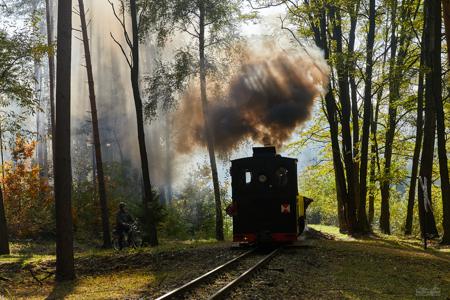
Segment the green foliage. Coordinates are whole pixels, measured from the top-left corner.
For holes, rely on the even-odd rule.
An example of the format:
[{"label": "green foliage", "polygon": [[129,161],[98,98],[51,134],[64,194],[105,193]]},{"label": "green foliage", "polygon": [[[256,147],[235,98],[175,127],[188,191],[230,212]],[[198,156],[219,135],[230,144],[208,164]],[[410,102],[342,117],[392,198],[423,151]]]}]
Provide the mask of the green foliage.
[{"label": "green foliage", "polygon": [[[305,168],[299,175],[299,193],[306,196],[313,198],[314,202],[309,206],[307,215],[308,221],[313,224],[338,225],[336,210],[337,205],[333,166],[329,159],[325,159],[322,163]],[[390,206],[391,224],[392,232],[396,234],[403,234],[407,207],[407,203],[409,178],[407,176],[407,168],[404,166],[399,168],[400,172],[393,176],[393,182],[390,193]],[[441,191],[439,186],[433,184],[432,191],[432,201],[435,218],[438,229],[442,230],[442,206]],[[373,226],[375,230],[378,228],[381,198],[378,185],[375,185],[375,214]],[[414,209],[413,224],[413,235],[420,236],[419,228],[417,205],[417,195]],[[326,158],[330,153],[326,151],[324,154]],[[439,169],[436,164],[434,167],[435,172]]]},{"label": "green foliage", "polygon": [[[101,221],[100,206],[97,189],[97,183],[93,177],[92,150],[84,142],[75,144],[73,155],[73,191],[73,206],[74,228],[77,239],[86,240],[99,240],[101,237]],[[142,209],[141,187],[137,170],[133,168],[129,162],[120,163],[116,162],[104,162],[104,167],[106,188],[109,211],[109,219],[112,229],[115,225],[119,202],[125,202],[130,212],[136,217],[140,217]]]},{"label": "green foliage", "polygon": [[4,146],[8,145],[10,149],[13,149],[15,145],[17,135],[27,138],[33,138],[34,133],[26,127],[27,115],[25,114],[16,112],[8,108],[5,110],[0,110],[0,124],[1,130],[0,137]]},{"label": "green foliage", "polygon": [[308,167],[299,174],[299,194],[313,199],[314,201],[308,208],[307,215],[308,221],[315,224],[338,225],[337,215],[336,212],[337,206],[335,185],[333,169],[331,160],[319,165]]},{"label": "green foliage", "polygon": [[[145,115],[150,120],[155,117],[158,107],[165,109],[172,106],[180,93],[186,88],[188,81],[198,74],[200,62],[198,58],[199,49],[200,31],[204,30],[204,49],[206,56],[205,66],[209,74],[216,73],[219,64],[215,61],[217,54],[213,50],[224,46],[229,42],[237,37],[235,25],[245,17],[240,14],[240,1],[232,0],[212,0],[190,1],[184,0],[168,1],[142,0],[140,5],[142,12],[139,33],[142,39],[146,36],[155,36],[159,47],[164,47],[172,35],[179,34],[189,37],[186,44],[175,50],[175,56],[169,58],[167,62],[156,61],[157,66],[154,70],[152,75],[146,78],[147,87],[145,91],[149,98],[145,106]],[[204,11],[204,27],[200,30],[200,10]]]},{"label": "green foliage", "polygon": [[[372,78],[366,78],[367,44],[369,20],[367,13],[369,1],[334,1],[309,1],[302,3],[285,2],[289,16],[285,21],[296,27],[296,33],[301,38],[313,40],[319,44],[322,37],[320,24],[325,25],[327,30],[323,33],[327,39],[327,46],[328,62],[332,69],[331,92],[335,98],[337,111],[336,116],[339,143],[343,142],[342,129],[343,115],[341,97],[346,91],[340,90],[339,79],[347,74],[349,79],[354,79],[356,86],[349,85],[351,100],[357,101],[350,106],[356,105],[358,110],[359,138],[361,141],[363,96],[363,91],[367,82],[372,81],[372,109],[377,109],[377,133],[370,140],[369,148],[374,144],[377,152],[368,156],[376,156],[375,175],[376,183],[370,183],[367,175],[369,191],[376,191],[374,228],[378,228],[380,206],[379,183],[387,180],[390,185],[390,204],[391,226],[394,232],[401,233],[405,222],[408,187],[410,183],[410,172],[412,155],[415,143],[416,128],[418,75],[420,70],[421,36],[423,25],[423,2],[417,0],[409,1],[375,1],[375,41],[373,57],[373,71]],[[289,145],[288,149],[298,153],[303,149],[318,149],[315,160],[317,164],[304,169],[300,180],[301,192],[321,200],[312,204],[309,218],[332,224],[336,222],[336,195],[329,133],[328,122],[325,118],[326,112],[322,99],[322,111],[317,110],[313,121],[299,135],[300,137]],[[396,109],[394,138],[392,145],[387,145],[386,136],[393,114],[388,113]],[[357,165],[361,160],[361,142],[356,142],[352,136],[353,147],[359,151],[353,155],[353,162]],[[384,170],[385,160],[385,150],[392,146],[392,164],[389,170]],[[257,5],[272,5],[274,1],[256,0]],[[352,21],[356,21],[355,37],[350,36]],[[391,54],[393,40],[397,43],[397,48],[392,59]],[[437,223],[442,212],[437,203],[436,217]],[[438,189],[433,187],[433,199],[440,196]],[[350,134],[353,129],[355,115],[351,114]],[[335,30],[338,24],[342,30],[342,39]],[[343,145],[339,145],[341,160],[343,156]],[[390,19],[394,8],[396,12],[396,19]],[[337,48],[339,39],[342,43],[342,51]],[[353,38],[356,42],[353,50],[350,43]],[[418,229],[415,214],[414,221],[414,230]],[[448,77],[448,72],[444,71],[443,75]],[[435,202],[443,202],[437,198]],[[392,31],[395,36],[391,37]]]},{"label": "green foliage", "polygon": [[[209,166],[204,165],[198,167],[198,169],[193,171],[190,177],[179,194],[175,196],[170,206],[165,208],[166,213],[164,219],[160,225],[160,231],[163,237],[182,240],[189,239],[210,239],[215,237],[215,211],[214,192],[211,183]],[[231,237],[231,218],[225,217],[224,227],[225,237]],[[230,200],[226,198],[226,187],[222,187],[221,193],[221,197],[225,207]]]},{"label": "green foliage", "polygon": [[162,229],[168,237],[182,239],[202,239],[213,238],[215,234],[215,213],[214,195],[210,187],[201,186],[192,178],[186,185],[179,195],[173,201],[172,206],[168,208],[168,218],[162,224]]},{"label": "green foliage", "polygon": [[148,120],[152,120],[156,117],[158,109],[160,108],[164,111],[170,111],[176,104],[177,95],[185,89],[188,79],[192,76],[197,73],[196,66],[192,64],[194,60],[191,54],[187,51],[183,51],[183,49],[179,49],[175,55],[173,63],[164,63],[161,61],[156,61],[156,66],[151,76],[144,77],[144,91],[148,98],[144,108],[144,114]]},{"label": "green foliage", "polygon": [[[33,63],[38,61],[51,49],[41,42],[41,37],[37,35],[31,30],[16,29],[12,26],[0,29],[0,105],[5,107],[14,102],[32,112],[38,110],[38,104],[33,94],[34,77],[33,76]],[[34,23],[33,19],[29,22]]]},{"label": "green foliage", "polygon": [[234,0],[223,1],[221,0],[204,0],[198,1],[180,0],[172,1],[164,0],[160,1],[150,0],[140,0],[140,6],[143,10],[140,31],[140,35],[152,34],[156,34],[158,43],[161,47],[166,43],[168,38],[176,31],[184,32],[194,36],[199,34],[199,11],[201,6],[204,7],[205,15],[205,25],[209,28],[208,32],[210,41],[215,41],[223,35],[226,31],[234,26],[235,22],[239,16],[241,2]]}]

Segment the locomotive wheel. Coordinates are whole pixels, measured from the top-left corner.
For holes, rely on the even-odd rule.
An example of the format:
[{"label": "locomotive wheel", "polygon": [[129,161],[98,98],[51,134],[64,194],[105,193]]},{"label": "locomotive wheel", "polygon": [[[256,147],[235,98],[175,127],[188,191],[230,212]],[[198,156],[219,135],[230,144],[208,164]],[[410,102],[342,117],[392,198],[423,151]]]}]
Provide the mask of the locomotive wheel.
[{"label": "locomotive wheel", "polygon": [[305,226],[305,217],[300,217],[298,220],[298,235],[300,235],[304,232]]}]

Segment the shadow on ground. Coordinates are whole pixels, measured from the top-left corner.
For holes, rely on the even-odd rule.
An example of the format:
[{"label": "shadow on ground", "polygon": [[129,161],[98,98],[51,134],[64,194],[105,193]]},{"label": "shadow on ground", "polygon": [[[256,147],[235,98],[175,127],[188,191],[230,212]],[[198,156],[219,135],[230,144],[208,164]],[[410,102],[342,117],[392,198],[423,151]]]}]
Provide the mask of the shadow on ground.
[{"label": "shadow on ground", "polygon": [[62,282],[55,282],[51,293],[44,299],[49,300],[64,299],[65,297],[73,292],[76,285],[76,280],[72,281]]}]

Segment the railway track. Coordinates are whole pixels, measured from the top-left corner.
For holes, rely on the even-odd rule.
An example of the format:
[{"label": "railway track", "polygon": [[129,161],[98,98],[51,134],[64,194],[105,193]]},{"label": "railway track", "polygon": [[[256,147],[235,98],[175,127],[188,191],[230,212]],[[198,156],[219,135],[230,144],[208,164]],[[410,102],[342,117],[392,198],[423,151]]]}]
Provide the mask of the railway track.
[{"label": "railway track", "polygon": [[[271,260],[274,256],[278,254],[281,249],[281,247],[265,252],[261,255],[261,249],[257,248],[250,250],[204,274],[185,284],[159,297],[155,300],[172,299],[222,299],[238,285],[247,279],[259,269]],[[239,265],[232,269],[230,268],[233,265]]]}]

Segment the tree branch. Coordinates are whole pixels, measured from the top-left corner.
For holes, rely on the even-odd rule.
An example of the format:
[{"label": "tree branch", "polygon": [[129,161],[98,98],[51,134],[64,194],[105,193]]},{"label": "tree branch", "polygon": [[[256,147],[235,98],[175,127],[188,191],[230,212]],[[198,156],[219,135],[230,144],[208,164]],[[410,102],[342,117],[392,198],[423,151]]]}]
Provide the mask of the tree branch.
[{"label": "tree branch", "polygon": [[113,40],[120,48],[123,54],[123,55],[125,58],[129,67],[132,68],[132,65],[129,59],[127,54],[126,54],[125,50],[120,42],[117,41],[111,32],[110,31],[110,35]]},{"label": "tree branch", "polygon": [[[115,7],[111,0],[108,0],[111,6],[115,17],[120,24],[123,30],[123,32],[126,42],[130,48],[131,50],[133,47],[133,45],[130,39],[126,28],[125,19],[125,14],[126,13],[122,12],[122,18],[120,18],[116,11]],[[123,5],[124,7],[123,1],[121,0],[122,7]]]},{"label": "tree branch", "polygon": [[282,0],[279,2],[274,3],[270,2],[268,4],[255,7],[252,2],[251,0],[247,0],[247,1],[252,9],[257,10],[265,9],[267,8],[280,6],[286,3],[286,0]]},{"label": "tree branch", "polygon": [[197,39],[199,38],[199,35],[195,34],[191,32],[185,27],[184,28],[182,27],[175,26],[175,28],[179,30],[188,34]]}]

